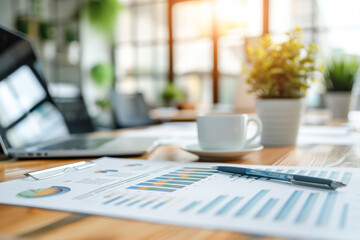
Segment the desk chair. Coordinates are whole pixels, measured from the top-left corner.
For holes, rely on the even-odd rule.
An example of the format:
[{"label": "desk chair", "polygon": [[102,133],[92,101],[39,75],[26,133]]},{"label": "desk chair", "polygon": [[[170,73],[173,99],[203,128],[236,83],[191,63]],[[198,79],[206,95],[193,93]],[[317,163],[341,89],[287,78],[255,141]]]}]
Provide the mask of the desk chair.
[{"label": "desk chair", "polygon": [[69,129],[70,133],[74,134],[79,133],[86,133],[95,131],[95,129],[86,108],[84,100],[80,95],[76,97],[54,97],[53,99],[60,111],[63,115],[66,123]]},{"label": "desk chair", "polygon": [[123,128],[136,127],[150,125],[160,123],[151,119],[149,116],[149,107],[146,103],[142,94],[143,93],[125,94],[119,93],[112,89],[109,94],[110,96],[110,100],[114,113],[115,117],[115,121],[118,128]]}]

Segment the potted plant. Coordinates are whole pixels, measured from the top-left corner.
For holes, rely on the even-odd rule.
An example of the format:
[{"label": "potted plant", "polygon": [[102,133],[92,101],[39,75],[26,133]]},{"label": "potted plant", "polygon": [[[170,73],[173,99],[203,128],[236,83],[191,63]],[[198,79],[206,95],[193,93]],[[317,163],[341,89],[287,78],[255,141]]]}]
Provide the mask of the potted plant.
[{"label": "potted plant", "polygon": [[325,66],[324,71],[324,81],[327,91],[325,97],[325,101],[327,106],[330,110],[334,119],[346,119],[348,115],[351,92],[356,74],[359,68],[360,64],[359,59],[355,56],[350,56],[342,53],[340,54],[336,54],[332,56]]},{"label": "potted plant", "polygon": [[251,66],[247,74],[247,82],[250,86],[250,92],[255,93],[257,97],[256,104],[256,110],[263,124],[263,130],[260,142],[264,145],[292,145],[296,143],[297,136],[304,105],[303,97],[304,98],[312,80],[311,76],[317,69],[315,65],[315,53],[317,49],[315,44],[304,45],[301,41],[301,29],[297,28],[294,32],[287,34],[287,41],[280,43],[276,43],[271,39],[270,35],[264,35],[254,47],[248,46],[247,52]]},{"label": "potted plant", "polygon": [[39,22],[38,26],[38,30],[39,38],[41,42],[42,50],[42,54],[45,59],[49,60],[53,60],[56,56],[56,44],[54,38],[53,27],[52,23],[48,22]]},{"label": "potted plant", "polygon": [[162,93],[162,98],[165,104],[165,106],[170,107],[178,107],[184,101],[185,97],[184,92],[182,91],[178,88],[172,83],[168,83],[165,87]]}]

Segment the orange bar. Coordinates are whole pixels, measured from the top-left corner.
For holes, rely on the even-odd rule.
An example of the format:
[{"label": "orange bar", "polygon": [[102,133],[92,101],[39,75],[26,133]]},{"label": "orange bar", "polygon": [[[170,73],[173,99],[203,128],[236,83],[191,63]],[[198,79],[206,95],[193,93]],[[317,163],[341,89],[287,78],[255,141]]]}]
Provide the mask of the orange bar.
[{"label": "orange bar", "polygon": [[165,180],[158,180],[157,183],[167,183],[169,181]]}]

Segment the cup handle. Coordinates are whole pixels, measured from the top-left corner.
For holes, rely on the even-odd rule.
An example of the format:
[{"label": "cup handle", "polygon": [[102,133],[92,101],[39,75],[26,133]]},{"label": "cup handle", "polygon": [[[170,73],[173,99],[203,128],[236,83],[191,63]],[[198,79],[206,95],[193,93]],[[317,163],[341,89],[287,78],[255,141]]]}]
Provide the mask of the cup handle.
[{"label": "cup handle", "polygon": [[262,126],[262,122],[257,118],[249,118],[247,124],[248,127],[250,122],[255,122],[257,126],[255,134],[248,139],[247,140],[245,146],[247,146],[259,136],[260,136],[263,127]]}]

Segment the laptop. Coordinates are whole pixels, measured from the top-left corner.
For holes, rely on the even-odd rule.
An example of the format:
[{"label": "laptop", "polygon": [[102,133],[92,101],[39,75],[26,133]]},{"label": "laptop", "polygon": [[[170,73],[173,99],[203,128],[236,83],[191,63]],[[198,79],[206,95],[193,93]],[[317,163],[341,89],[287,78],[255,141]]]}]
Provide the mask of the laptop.
[{"label": "laptop", "polygon": [[27,39],[19,34],[0,27],[0,144],[6,156],[16,158],[58,158],[81,157],[118,156],[129,156],[140,155],[152,149],[156,146],[156,138],[135,138],[115,136],[116,137],[104,137],[98,134],[74,135],[70,134],[69,129],[62,115],[48,91],[46,83],[37,59],[30,43]]}]

